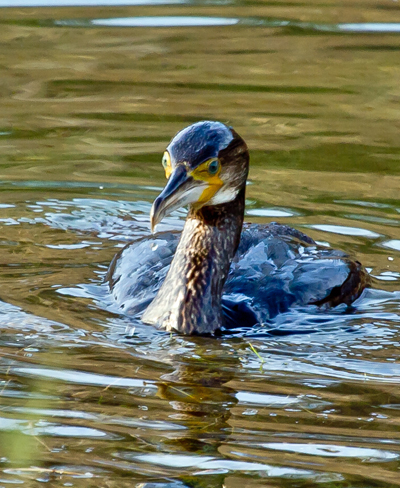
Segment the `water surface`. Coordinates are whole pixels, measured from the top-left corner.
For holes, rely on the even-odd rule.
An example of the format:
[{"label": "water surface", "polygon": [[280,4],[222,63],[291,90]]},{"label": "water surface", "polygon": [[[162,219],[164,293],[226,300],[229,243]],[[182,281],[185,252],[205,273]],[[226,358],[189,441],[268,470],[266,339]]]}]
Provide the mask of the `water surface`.
[{"label": "water surface", "polygon": [[[34,2],[0,2],[1,7],[30,6],[30,8],[0,8],[1,77],[0,150],[1,295],[0,314],[0,486],[21,485],[147,487],[400,487],[400,367],[399,363],[400,249],[400,131],[399,4],[391,1],[330,2],[205,1],[95,2]],[[325,313],[291,313],[278,318],[275,327],[283,333],[271,337],[261,328],[217,340],[170,335],[126,318],[114,309],[102,280],[113,256],[125,243],[148,235],[151,203],[165,183],[160,158],[170,138],[184,126],[201,119],[215,119],[232,125],[249,143],[252,164],[247,195],[247,221],[262,223],[277,220],[305,231],[323,245],[330,245],[356,256],[373,276],[373,286],[351,310],[340,308]],[[160,230],[181,229],[186,212],[178,211],[160,226]],[[285,335],[284,331],[299,324],[309,333]]]}]

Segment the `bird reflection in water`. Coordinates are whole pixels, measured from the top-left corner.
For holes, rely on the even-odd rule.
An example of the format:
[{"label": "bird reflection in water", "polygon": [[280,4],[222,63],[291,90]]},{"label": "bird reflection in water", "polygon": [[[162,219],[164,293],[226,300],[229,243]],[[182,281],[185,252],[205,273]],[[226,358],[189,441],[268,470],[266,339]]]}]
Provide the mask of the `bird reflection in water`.
[{"label": "bird reflection in water", "polygon": [[[204,456],[221,459],[220,447],[229,441],[234,428],[230,423],[232,411],[238,403],[235,390],[229,386],[229,381],[234,378],[234,371],[241,367],[237,357],[233,357],[229,367],[222,368],[217,357],[210,358],[207,362],[199,361],[199,357],[205,357],[204,338],[198,338],[198,343],[194,345],[195,349],[194,357],[186,356],[183,362],[181,357],[173,359],[174,371],[161,376],[158,388],[157,396],[161,399],[167,401],[175,413],[168,415],[170,419],[176,422],[183,422],[187,429],[178,432],[163,442],[162,451],[177,456],[176,460],[179,464],[179,456],[193,456],[193,462],[199,456]],[[222,486],[226,477],[225,473],[214,472],[205,477],[187,474],[180,477],[186,486],[197,487],[209,486],[211,481],[217,486]]]}]

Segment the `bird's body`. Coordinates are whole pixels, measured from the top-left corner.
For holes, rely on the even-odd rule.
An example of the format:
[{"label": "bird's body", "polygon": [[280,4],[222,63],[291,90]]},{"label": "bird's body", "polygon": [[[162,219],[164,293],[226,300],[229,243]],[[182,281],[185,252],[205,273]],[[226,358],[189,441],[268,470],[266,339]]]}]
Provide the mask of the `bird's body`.
[{"label": "bird's body", "polygon": [[185,204],[189,204],[189,212],[181,236],[174,233],[159,234],[128,245],[114,259],[109,270],[108,277],[112,294],[124,313],[142,316],[143,322],[187,334],[211,334],[223,327],[251,326],[268,320],[292,307],[315,305],[335,306],[341,303],[349,304],[357,298],[368,283],[368,275],[359,263],[351,260],[342,252],[318,247],[312,239],[297,230],[277,224],[243,226],[245,191],[248,168],[248,152],[244,141],[231,129],[217,122],[200,122],[177,134],[167,149],[167,160],[164,165],[168,181],[167,186],[152,206],[152,225],[158,223],[165,214]]}]

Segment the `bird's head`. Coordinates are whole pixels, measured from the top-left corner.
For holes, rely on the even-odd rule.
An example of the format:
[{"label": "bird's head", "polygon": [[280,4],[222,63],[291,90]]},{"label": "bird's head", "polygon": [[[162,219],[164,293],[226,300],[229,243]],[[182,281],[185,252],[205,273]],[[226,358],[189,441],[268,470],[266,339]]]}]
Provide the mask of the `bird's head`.
[{"label": "bird's head", "polygon": [[219,122],[203,121],[194,124],[180,131],[171,141],[163,155],[162,162],[168,181],[164,189],[154,202],[151,211],[151,230],[167,215],[178,208],[188,205],[198,209],[204,206],[217,205],[229,202],[235,199],[240,190],[245,186],[249,167],[249,158],[247,146],[243,139],[232,129]]}]

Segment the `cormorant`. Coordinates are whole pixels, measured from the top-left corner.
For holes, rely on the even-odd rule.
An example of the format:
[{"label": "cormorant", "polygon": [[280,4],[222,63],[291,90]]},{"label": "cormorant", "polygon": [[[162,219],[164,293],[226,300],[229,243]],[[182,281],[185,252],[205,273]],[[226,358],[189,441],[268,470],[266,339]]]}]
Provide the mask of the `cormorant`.
[{"label": "cormorant", "polygon": [[108,277],[111,292],[124,313],[139,316],[144,323],[184,334],[212,334],[220,329],[261,324],[293,307],[303,307],[307,305],[333,307],[341,303],[349,305],[358,298],[369,281],[368,274],[359,262],[353,261],[343,252],[318,247],[312,239],[296,229],[274,223],[266,225],[244,224],[245,192],[249,166],[249,155],[246,143],[233,129],[219,122],[202,121],[183,129],[172,140],[163,155],[162,162],[168,182],[153,204],[150,215],[152,231],[164,217],[180,207],[190,206],[182,233],[160,233],[128,245],[115,256],[109,268]]}]

